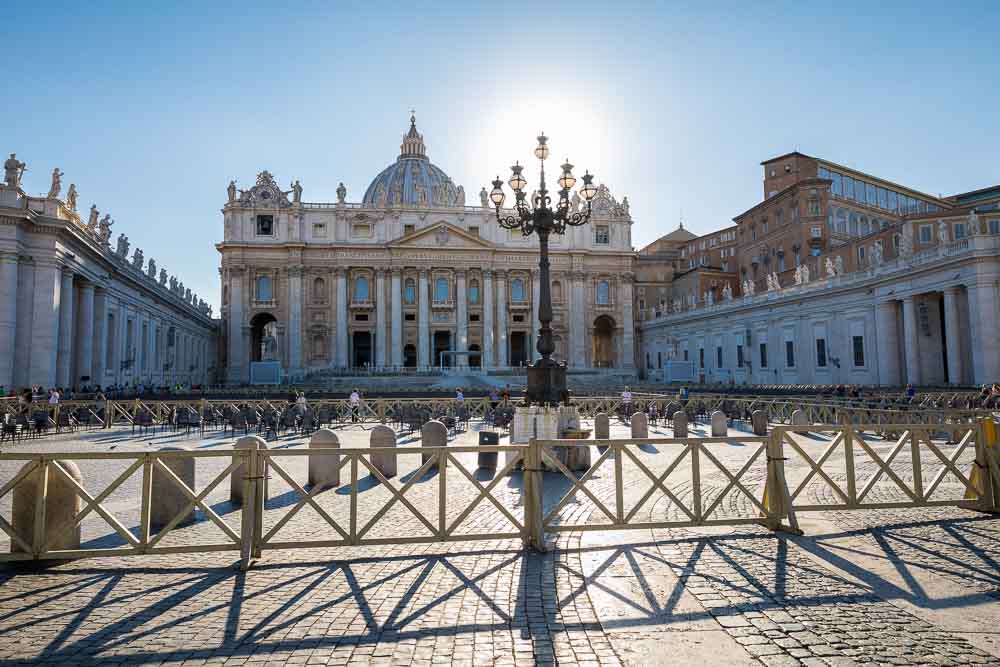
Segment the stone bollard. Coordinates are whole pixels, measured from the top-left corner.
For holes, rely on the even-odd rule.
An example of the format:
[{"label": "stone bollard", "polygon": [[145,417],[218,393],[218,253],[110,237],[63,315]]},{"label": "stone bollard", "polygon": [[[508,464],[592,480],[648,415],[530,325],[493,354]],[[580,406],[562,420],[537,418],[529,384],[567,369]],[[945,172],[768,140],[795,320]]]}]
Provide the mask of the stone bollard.
[{"label": "stone bollard", "polygon": [[636,412],[630,417],[631,435],[632,438],[648,438],[648,419],[645,413],[640,412]]},{"label": "stone bollard", "polygon": [[[308,459],[308,483],[314,486],[321,485],[325,487],[334,487],[340,485],[340,458],[339,454],[309,454]],[[316,431],[311,437],[308,444],[309,449],[340,449],[339,437],[330,429],[323,428]]]},{"label": "stone bollard", "polygon": [[[80,549],[81,529],[79,525],[68,529],[57,536],[56,532],[75,520],[81,510],[82,501],[75,488],[61,475],[50,468],[57,463],[51,460],[47,478],[47,490],[43,539],[47,544],[48,550]],[[35,513],[35,503],[41,478],[41,471],[36,469],[28,475],[14,488],[11,513],[13,530],[29,546],[33,545]],[[78,466],[70,461],[59,461],[60,466],[82,487],[82,477]],[[15,540],[11,540],[11,553],[24,553],[25,551]],[[25,467],[33,465],[29,462]]]},{"label": "stone bollard", "polygon": [[[245,463],[241,463],[231,474],[230,479],[230,501],[235,504],[242,506],[244,499],[244,485],[246,474],[246,467]],[[266,442],[261,438],[257,436],[245,436],[237,441],[234,446],[234,450],[247,449],[253,449],[264,450],[268,449]],[[266,501],[268,497],[268,472],[265,465],[263,476],[263,500]]]},{"label": "stone bollard", "polygon": [[[384,425],[378,425],[373,428],[370,437],[370,448],[394,448],[396,445],[396,432],[391,428]],[[397,457],[395,453],[373,453],[371,456],[371,463],[381,474],[387,478],[391,478],[397,475]]]},{"label": "stone bollard", "polygon": [[762,410],[754,410],[751,415],[751,422],[754,435],[762,436],[766,436],[768,432],[767,414]]},{"label": "stone bollard", "polygon": [[[176,482],[155,465],[152,470],[150,501],[150,526],[162,528],[171,522],[190,502],[190,497],[178,486]],[[195,492],[195,459],[191,457],[168,457],[157,457],[160,462],[172,472],[191,490]],[[176,525],[181,526],[193,522],[195,518],[194,507]],[[162,447],[159,451],[190,451],[190,448],[183,446]]]},{"label": "stone bollard", "polygon": [[722,411],[716,410],[711,415],[711,431],[712,437],[726,437],[728,434],[727,417]]},{"label": "stone bollard", "polygon": [[791,417],[791,426],[808,426],[809,424],[806,412],[800,409],[797,409],[792,412]]},{"label": "stone bollard", "polygon": [[[446,426],[441,422],[437,420],[431,420],[424,424],[421,430],[421,447],[443,447],[447,446],[447,441],[448,431]],[[422,454],[422,464],[435,457],[436,454],[425,451]]]},{"label": "stone bollard", "polygon": [[673,425],[674,438],[688,438],[688,418],[686,412],[682,410],[677,410],[673,415],[672,421]]},{"label": "stone bollard", "polygon": [[594,435],[595,439],[602,440],[610,439],[610,428],[608,415],[602,412],[598,412],[594,418]]}]

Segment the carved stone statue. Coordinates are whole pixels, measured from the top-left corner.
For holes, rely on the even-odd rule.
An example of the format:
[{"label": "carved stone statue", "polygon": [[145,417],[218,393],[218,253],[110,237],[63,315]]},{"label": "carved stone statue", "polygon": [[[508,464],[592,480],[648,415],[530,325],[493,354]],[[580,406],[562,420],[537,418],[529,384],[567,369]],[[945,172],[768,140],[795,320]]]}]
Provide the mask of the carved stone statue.
[{"label": "carved stone statue", "polygon": [[948,241],[948,225],[942,220],[938,220],[938,239],[940,244],[946,244]]},{"label": "carved stone statue", "polygon": [[456,191],[456,207],[465,207],[465,195],[464,186],[459,185]]},{"label": "carved stone statue", "polygon": [[795,268],[794,275],[794,279],[795,285],[800,285],[802,282],[802,278],[801,265]]},{"label": "carved stone statue", "polygon": [[750,295],[751,297],[755,295],[756,286],[754,281],[747,279],[747,286],[746,293]]},{"label": "carved stone statue", "polygon": [[61,191],[61,177],[63,174],[58,167],[53,170],[50,190],[48,194],[48,198],[58,198]]},{"label": "carved stone statue", "polygon": [[835,260],[835,263],[837,275],[844,275],[844,262],[843,257],[838,255]]},{"label": "carved stone statue", "polygon": [[675,297],[672,302],[673,312],[680,312],[682,308],[682,303],[680,299]]},{"label": "carved stone statue", "polygon": [[150,279],[154,280],[156,279],[157,269],[155,259],[151,258],[148,263],[147,274]]},{"label": "carved stone statue", "polygon": [[228,202],[233,204],[236,200],[236,196],[237,190],[236,185],[234,180],[231,180],[227,188]]},{"label": "carved stone statue", "polygon": [[132,263],[134,268],[141,270],[144,260],[143,252],[140,248],[136,248],[133,256]]},{"label": "carved stone statue", "polygon": [[158,282],[161,286],[165,286],[168,281],[167,272],[162,267],[159,272]]},{"label": "carved stone statue", "polygon": [[175,276],[171,276],[169,281],[170,287],[170,291],[172,292],[176,292],[177,290],[178,282]]},{"label": "carved stone statue", "polygon": [[968,235],[974,235],[980,233],[979,219],[974,209],[969,212],[966,226]]},{"label": "carved stone statue", "polygon": [[293,194],[293,204],[301,204],[302,188],[298,179],[291,186]]},{"label": "carved stone statue", "polygon": [[417,205],[423,207],[427,206],[428,204],[426,188],[419,182],[414,183],[414,191]]},{"label": "carved stone statue", "polygon": [[733,297],[733,293],[730,285],[728,283],[723,287],[722,294],[724,301],[732,301]]},{"label": "carved stone statue", "polygon": [[90,209],[89,217],[87,225],[88,229],[92,234],[96,235],[98,230],[98,224],[99,212],[95,204],[93,204]]},{"label": "carved stone statue", "polygon": [[630,217],[630,206],[627,195],[622,200],[621,206],[625,217]]},{"label": "carved stone statue", "polygon": [[127,236],[121,233],[117,239],[116,254],[120,257],[124,258],[127,257],[130,244]]},{"label": "carved stone statue", "polygon": [[714,303],[714,298],[711,290],[705,291],[704,298],[705,304],[708,306],[712,306]]},{"label": "carved stone statue", "polygon": [[579,211],[582,200],[578,192],[574,192],[570,200],[571,211],[575,213]]},{"label": "carved stone statue", "polygon": [[375,198],[377,206],[381,207],[385,207],[387,202],[387,196],[386,189],[384,183],[380,183],[376,189]]},{"label": "carved stone statue", "polygon": [[67,193],[66,202],[67,206],[71,211],[75,212],[77,209],[77,202],[78,196],[75,184],[71,184]]},{"label": "carved stone statue", "polygon": [[390,204],[394,206],[400,205],[402,202],[402,196],[403,192],[401,183],[395,183],[392,188],[391,195]]},{"label": "carved stone statue", "polygon": [[446,182],[436,186],[435,204],[439,206],[448,206],[448,187]]},{"label": "carved stone statue", "polygon": [[831,257],[827,257],[825,261],[825,269],[827,277],[830,278],[834,277],[836,275],[836,271],[834,263]]},{"label": "carved stone statue", "polygon": [[110,245],[111,229],[114,223],[111,221],[110,214],[106,214],[100,221],[99,226],[99,238],[104,245]]},{"label": "carved stone statue", "polygon": [[482,208],[489,208],[489,197],[487,191],[484,186],[479,193]]},{"label": "carved stone statue", "polygon": [[912,227],[909,225],[904,223],[899,242],[898,255],[905,258],[912,256],[914,247],[913,242],[913,234]]},{"label": "carved stone statue", "polygon": [[808,264],[801,264],[802,278],[802,283],[804,284],[810,282],[810,270]]},{"label": "carved stone statue", "polygon": [[872,266],[878,266],[882,264],[884,256],[883,243],[881,240],[876,240],[872,247],[871,254]]},{"label": "carved stone statue", "polygon": [[188,302],[190,302],[191,298],[191,290],[188,288],[184,290],[184,300]]},{"label": "carved stone statue", "polygon": [[21,180],[26,167],[25,163],[16,159],[16,153],[11,153],[9,158],[4,162],[5,176],[5,181],[10,187],[19,188],[21,185]]},{"label": "carved stone statue", "polygon": [[185,289],[183,282],[180,282],[177,289],[177,293],[181,296],[183,296]]},{"label": "carved stone statue", "polygon": [[340,182],[336,190],[337,198],[338,203],[346,203],[346,198],[347,190],[343,183],[344,182]]}]

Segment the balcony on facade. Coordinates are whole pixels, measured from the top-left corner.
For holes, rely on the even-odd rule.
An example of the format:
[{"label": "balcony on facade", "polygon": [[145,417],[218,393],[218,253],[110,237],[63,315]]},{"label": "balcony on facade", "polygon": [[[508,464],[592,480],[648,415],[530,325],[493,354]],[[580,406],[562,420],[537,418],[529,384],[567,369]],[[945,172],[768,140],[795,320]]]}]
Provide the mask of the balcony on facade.
[{"label": "balcony on facade", "polygon": [[370,299],[366,299],[352,298],[349,306],[352,311],[356,310],[363,311],[371,310],[375,308],[375,302]]},{"label": "balcony on facade", "polygon": [[508,303],[508,309],[513,312],[518,311],[525,311],[530,310],[531,306],[530,302],[525,300],[526,301],[512,301]]},{"label": "balcony on facade", "polygon": [[451,310],[455,308],[455,301],[451,299],[443,299],[445,300],[434,299],[431,304],[432,310]]},{"label": "balcony on facade", "polygon": [[277,301],[274,299],[260,299],[254,298],[252,302],[252,307],[257,308],[272,308],[277,306]]}]

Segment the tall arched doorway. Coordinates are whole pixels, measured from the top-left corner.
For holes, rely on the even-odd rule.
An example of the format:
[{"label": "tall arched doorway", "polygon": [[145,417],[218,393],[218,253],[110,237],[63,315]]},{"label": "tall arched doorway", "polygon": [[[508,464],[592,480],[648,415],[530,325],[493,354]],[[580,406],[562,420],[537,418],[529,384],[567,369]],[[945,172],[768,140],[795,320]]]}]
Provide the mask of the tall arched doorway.
[{"label": "tall arched doorway", "polygon": [[616,326],[614,320],[609,316],[603,315],[595,319],[593,327],[592,346],[592,354],[593,366],[601,368],[611,368],[615,366],[615,353],[613,343],[614,333]]},{"label": "tall arched doorway", "polygon": [[259,313],[250,320],[251,334],[251,340],[250,361],[254,362],[267,361],[276,361],[280,359],[278,348],[277,333],[277,319],[269,313]]}]

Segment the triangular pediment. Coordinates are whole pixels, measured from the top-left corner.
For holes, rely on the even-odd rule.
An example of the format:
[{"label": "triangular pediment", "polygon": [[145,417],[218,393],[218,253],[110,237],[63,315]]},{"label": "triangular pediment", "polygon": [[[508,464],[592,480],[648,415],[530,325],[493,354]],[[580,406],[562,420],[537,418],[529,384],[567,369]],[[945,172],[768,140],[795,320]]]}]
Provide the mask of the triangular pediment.
[{"label": "triangular pediment", "polygon": [[435,247],[451,249],[490,249],[495,248],[493,244],[457,227],[442,221],[423,228],[390,242],[388,247],[403,248],[424,248]]}]

